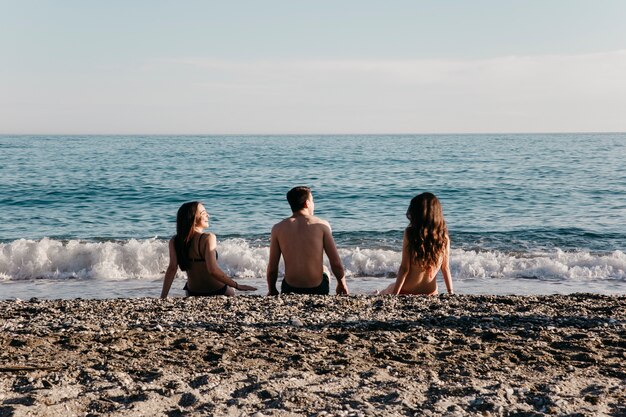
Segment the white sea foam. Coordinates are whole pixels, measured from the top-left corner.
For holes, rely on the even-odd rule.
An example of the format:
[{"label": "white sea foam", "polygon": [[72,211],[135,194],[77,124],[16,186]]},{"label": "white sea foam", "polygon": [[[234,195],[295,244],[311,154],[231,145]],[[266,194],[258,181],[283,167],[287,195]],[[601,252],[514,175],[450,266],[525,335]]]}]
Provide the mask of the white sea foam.
[{"label": "white sea foam", "polygon": [[[0,245],[0,280],[13,281],[43,278],[54,279],[74,278],[104,280],[139,279],[149,280],[161,278],[168,262],[168,250],[166,241],[156,239],[140,240],[133,239],[121,242],[89,242],[73,240],[66,242],[44,238],[36,241],[22,239]],[[584,251],[566,252],[560,250],[532,253],[509,253],[493,251],[467,251],[460,249],[453,249],[451,257],[451,267],[454,279],[491,278],[530,278],[572,281],[588,281],[606,279],[626,280],[626,254],[620,251],[604,254],[595,254]],[[218,243],[219,263],[227,273],[242,278],[261,278],[265,276],[269,251],[268,247],[254,246],[244,239],[227,239]],[[382,249],[362,249],[358,248],[339,248],[339,252],[349,277],[393,277],[397,271],[401,257],[400,252]]]},{"label": "white sea foam", "polygon": [[168,250],[166,242],[154,239],[146,240],[131,240],[123,242],[85,242],[74,240],[65,242],[45,238],[37,241],[22,239],[0,245],[0,280],[18,280],[42,278],[60,279],[65,278],[118,279],[150,279],[159,277],[168,263]]},{"label": "white sea foam", "polygon": [[611,254],[595,255],[586,251],[574,252],[567,252],[557,249],[552,252],[513,255],[500,252],[453,251],[451,262],[451,267],[459,277],[478,278],[530,278],[572,280],[620,279],[626,279],[626,254],[620,251],[615,251]]}]

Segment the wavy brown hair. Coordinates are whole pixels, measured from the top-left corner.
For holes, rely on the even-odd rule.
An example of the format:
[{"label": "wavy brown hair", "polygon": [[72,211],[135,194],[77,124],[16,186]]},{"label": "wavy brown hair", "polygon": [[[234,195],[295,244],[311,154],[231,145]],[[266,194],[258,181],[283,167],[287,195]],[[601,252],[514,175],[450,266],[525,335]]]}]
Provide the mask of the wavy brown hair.
[{"label": "wavy brown hair", "polygon": [[448,240],[448,232],[441,205],[436,196],[431,193],[427,192],[418,195],[412,199],[406,213],[410,223],[406,230],[409,253],[412,261],[422,264],[429,267],[433,267],[437,265],[446,248]]},{"label": "wavy brown hair", "polygon": [[177,213],[176,226],[177,233],[174,237],[174,246],[179,266],[182,271],[186,271],[189,269],[191,262],[189,256],[190,248],[195,230],[194,230],[197,223],[200,219],[200,212],[198,209],[200,202],[195,201],[185,203],[180,207]]}]

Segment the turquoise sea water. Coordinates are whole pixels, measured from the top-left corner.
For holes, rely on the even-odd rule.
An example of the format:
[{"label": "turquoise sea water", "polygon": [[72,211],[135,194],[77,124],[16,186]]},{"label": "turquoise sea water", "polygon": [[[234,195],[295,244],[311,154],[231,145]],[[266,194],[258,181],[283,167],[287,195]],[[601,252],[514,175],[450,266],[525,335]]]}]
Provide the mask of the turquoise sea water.
[{"label": "turquoise sea water", "polygon": [[270,226],[290,214],[284,194],[294,185],[311,185],[316,201],[316,214],[330,221],[353,287],[358,292],[387,286],[398,268],[405,211],[412,196],[430,190],[441,199],[454,248],[451,264],[458,292],[556,292],[563,291],[626,292],[626,170],[622,169],[626,154],[626,134],[535,134],[523,135],[298,136],[0,136],[0,297],[92,297],[153,295],[167,263],[166,241],[175,231],[175,213],[181,202],[203,200],[211,216],[210,230],[217,234],[221,266],[231,274],[259,285],[263,284]]}]

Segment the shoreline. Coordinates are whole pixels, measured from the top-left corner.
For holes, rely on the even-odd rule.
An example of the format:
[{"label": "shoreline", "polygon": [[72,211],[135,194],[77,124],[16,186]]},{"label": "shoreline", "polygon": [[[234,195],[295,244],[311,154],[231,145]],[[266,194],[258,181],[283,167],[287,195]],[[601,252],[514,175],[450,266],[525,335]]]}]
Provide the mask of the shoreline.
[{"label": "shoreline", "polygon": [[[40,279],[9,281],[0,281],[0,301],[27,300],[34,298],[49,300],[63,299],[68,300],[81,298],[89,300],[122,298],[127,299],[150,297],[160,297],[163,279],[146,280],[133,279],[115,280],[73,279]],[[609,295],[626,295],[626,281],[614,279],[581,281],[569,280],[514,279],[500,278],[469,278],[461,279],[457,278],[453,280],[456,293],[466,295],[519,295],[523,296],[586,293]],[[348,277],[347,281],[351,296],[374,295],[374,290],[382,290],[394,281],[394,277]],[[267,293],[267,284],[265,278],[236,278],[243,283],[258,287],[256,292],[237,292],[237,296],[249,296],[264,297]],[[174,297],[185,297],[183,289],[185,281],[184,277],[174,281],[169,296]],[[336,282],[332,277],[331,282],[331,294],[334,293]],[[445,286],[439,277],[439,291],[445,291]]]},{"label": "shoreline", "polygon": [[204,298],[0,301],[0,415],[173,415],[194,414],[278,416],[364,415],[540,415],[545,414],[626,415],[626,295],[575,294],[542,296],[442,295],[435,297],[351,296],[212,297]]}]

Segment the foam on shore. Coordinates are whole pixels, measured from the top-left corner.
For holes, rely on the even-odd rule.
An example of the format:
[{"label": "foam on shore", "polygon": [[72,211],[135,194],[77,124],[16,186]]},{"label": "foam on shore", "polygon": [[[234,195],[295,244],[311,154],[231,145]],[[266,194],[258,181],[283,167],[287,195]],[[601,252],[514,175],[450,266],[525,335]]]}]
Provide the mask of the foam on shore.
[{"label": "foam on shore", "polygon": [[[9,281],[40,279],[64,279],[68,278],[110,280],[153,280],[161,278],[168,262],[167,241],[158,239],[94,242],[74,240],[64,241],[45,238],[40,240],[21,239],[7,243],[0,243],[0,280]],[[567,252],[557,249],[551,251],[511,252],[452,249],[451,266],[455,279],[496,278],[514,279],[525,278],[571,281],[615,280],[626,281],[626,254],[618,250],[611,253],[592,253],[588,251],[577,251]],[[265,276],[269,251],[267,246],[254,245],[244,239],[227,239],[219,243],[219,263],[228,274],[241,278],[260,278]],[[348,277],[394,277],[401,259],[401,252],[387,249],[364,249],[355,247],[338,249]]]}]

